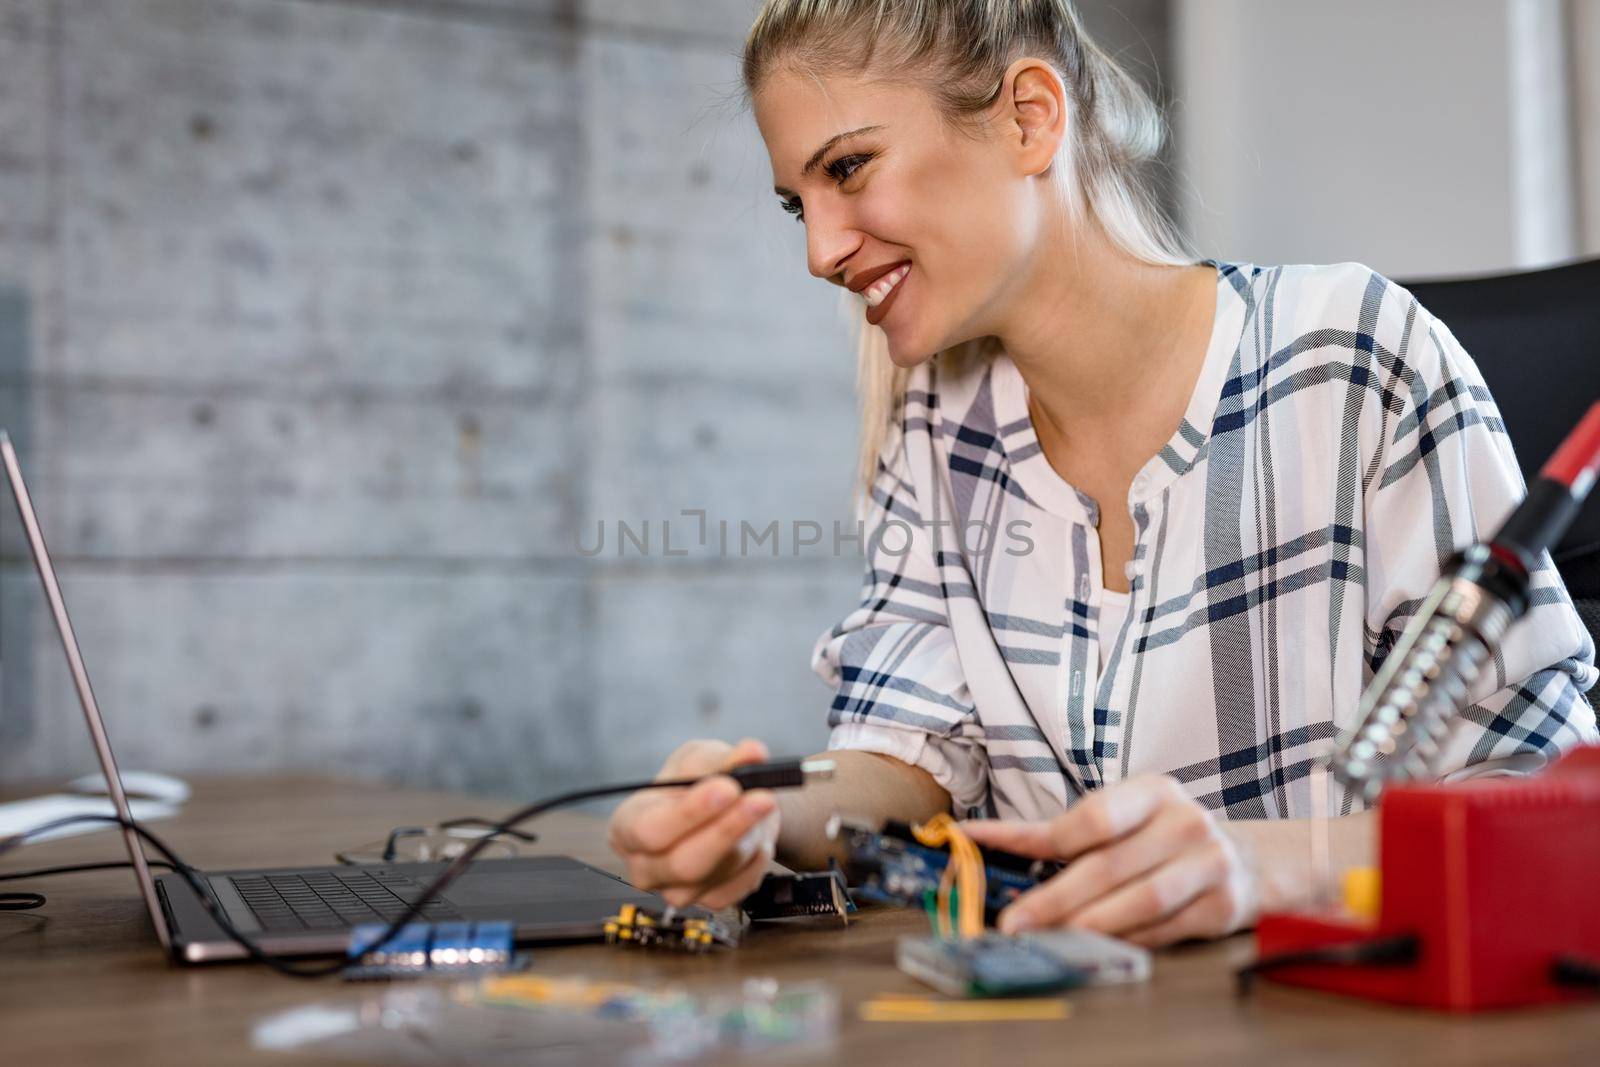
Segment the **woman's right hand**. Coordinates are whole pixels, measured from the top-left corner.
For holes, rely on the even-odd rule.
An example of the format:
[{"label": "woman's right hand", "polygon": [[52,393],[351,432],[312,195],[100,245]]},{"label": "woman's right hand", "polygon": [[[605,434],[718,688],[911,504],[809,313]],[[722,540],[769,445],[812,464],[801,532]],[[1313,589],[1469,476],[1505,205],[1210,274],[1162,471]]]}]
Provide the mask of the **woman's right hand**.
[{"label": "woman's right hand", "polygon": [[673,907],[697,903],[713,909],[734,905],[756,888],[775,852],[779,825],[777,804],[771,790],[742,791],[733,779],[719,772],[769,759],[765,744],[748,738],[733,746],[721,741],[698,740],[685,743],[666,760],[656,781],[712,775],[692,787],[636,792],[616,809],[609,824],[609,843],[626,863],[630,882],[639,888],[657,892]]}]

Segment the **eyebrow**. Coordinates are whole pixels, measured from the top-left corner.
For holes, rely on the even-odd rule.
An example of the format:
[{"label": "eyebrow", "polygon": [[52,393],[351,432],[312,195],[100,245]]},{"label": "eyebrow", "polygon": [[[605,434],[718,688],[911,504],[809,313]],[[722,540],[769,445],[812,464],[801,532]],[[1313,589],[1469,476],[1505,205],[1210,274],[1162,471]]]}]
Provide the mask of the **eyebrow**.
[{"label": "eyebrow", "polygon": [[[880,124],[859,128],[838,134],[828,139],[808,160],[802,169],[802,176],[808,176],[819,164],[828,151],[841,141],[856,135],[881,129],[884,127]],[[774,192],[780,196],[794,196],[792,191],[780,186],[774,186]]]}]

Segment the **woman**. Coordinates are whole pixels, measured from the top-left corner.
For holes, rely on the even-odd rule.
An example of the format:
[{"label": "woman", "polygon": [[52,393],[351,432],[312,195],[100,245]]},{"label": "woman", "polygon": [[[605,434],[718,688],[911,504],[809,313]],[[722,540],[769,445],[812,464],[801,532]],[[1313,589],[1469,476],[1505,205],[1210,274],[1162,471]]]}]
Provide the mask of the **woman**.
[{"label": "woman", "polygon": [[[747,39],[743,73],[783,206],[805,224],[810,272],[858,294],[865,320],[862,360],[868,573],[863,604],[819,640],[813,664],[838,689],[830,717],[834,782],[777,797],[716,776],[687,791],[640,794],[616,810],[610,834],[634,881],[679,904],[729,905],[755,886],[773,852],[793,868],[825,864],[824,820],[834,811],[914,821],[954,808],[979,844],[1075,862],[1001,915],[1002,930],[1078,924],[1152,945],[1235,932],[1265,909],[1301,906],[1312,898],[1307,817],[1316,809],[1310,773],[1450,552],[1497,525],[1523,487],[1495,407],[1470,357],[1408,293],[1358,264],[1268,268],[1193,260],[1160,217],[1140,173],[1159,143],[1157,115],[1139,88],[1087,39],[1066,0],[768,0]],[[1593,647],[1547,559],[1530,610],[1453,730],[1438,769],[1446,777],[1525,772],[1595,735]],[[1334,794],[1331,845],[1337,866],[1371,861],[1373,817]],[[765,758],[763,746],[690,742],[662,768],[672,778]]]}]

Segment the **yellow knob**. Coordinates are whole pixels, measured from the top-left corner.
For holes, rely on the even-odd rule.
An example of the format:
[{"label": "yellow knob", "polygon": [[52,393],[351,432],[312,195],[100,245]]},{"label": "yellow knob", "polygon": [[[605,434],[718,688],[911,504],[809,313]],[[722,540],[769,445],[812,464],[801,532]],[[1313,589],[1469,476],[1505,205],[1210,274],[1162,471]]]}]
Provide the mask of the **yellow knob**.
[{"label": "yellow knob", "polygon": [[1352,915],[1366,920],[1377,920],[1380,911],[1381,893],[1380,871],[1376,868],[1368,867],[1356,867],[1345,872],[1342,881],[1343,908]]}]

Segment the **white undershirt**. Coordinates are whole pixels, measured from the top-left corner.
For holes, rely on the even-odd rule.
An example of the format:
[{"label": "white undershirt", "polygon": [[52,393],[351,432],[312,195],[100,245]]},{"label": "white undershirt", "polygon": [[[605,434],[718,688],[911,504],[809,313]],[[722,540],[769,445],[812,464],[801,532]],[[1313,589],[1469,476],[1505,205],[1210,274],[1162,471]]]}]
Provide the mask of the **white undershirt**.
[{"label": "white undershirt", "polygon": [[1098,649],[1100,669],[1104,671],[1109,657],[1110,651],[1122,627],[1128,612],[1130,593],[1103,589],[1097,631],[1099,636]]}]

